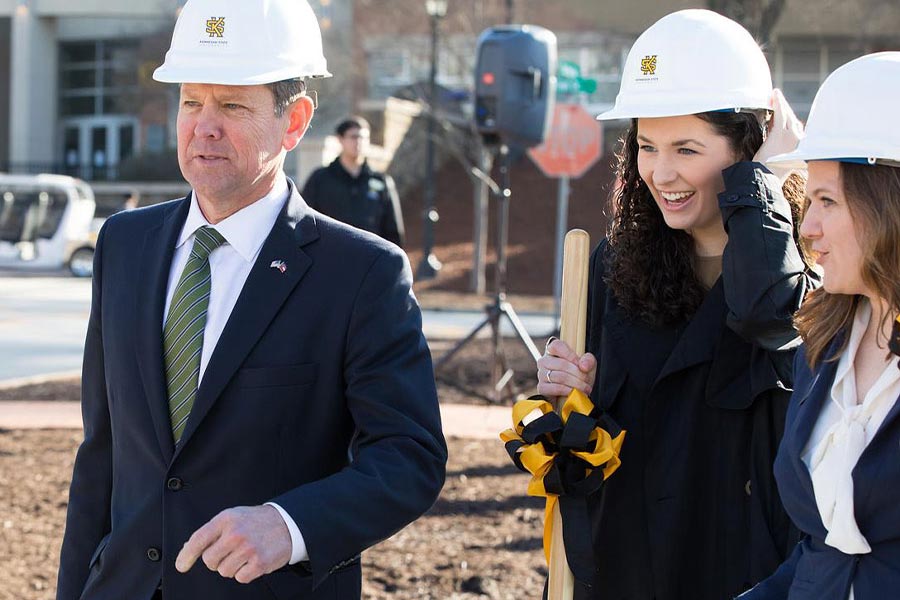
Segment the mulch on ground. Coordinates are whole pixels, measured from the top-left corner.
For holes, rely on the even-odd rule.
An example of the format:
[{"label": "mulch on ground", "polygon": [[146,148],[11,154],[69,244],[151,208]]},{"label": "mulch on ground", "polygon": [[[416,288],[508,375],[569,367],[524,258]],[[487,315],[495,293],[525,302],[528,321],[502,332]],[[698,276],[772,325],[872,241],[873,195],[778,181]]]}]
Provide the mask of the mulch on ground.
[{"label": "mulch on ground", "polygon": [[[364,554],[364,598],[372,600],[435,600],[487,598],[524,600],[539,597],[546,571],[541,551],[542,499],[523,496],[527,478],[511,466],[499,442],[449,439],[450,458],[447,481],[437,504],[422,518]],[[65,516],[69,481],[81,432],[67,430],[32,430],[24,431],[0,431],[0,600],[48,600],[55,597],[56,573]]]},{"label": "mulch on ground", "polygon": [[[528,477],[512,467],[500,441],[448,439],[450,456],[446,484],[437,503],[425,516],[364,554],[364,598],[371,600],[460,600],[480,598],[525,600],[539,598],[546,573],[541,546],[543,499],[525,496]],[[55,598],[56,572],[75,452],[82,436],[80,431],[65,430],[0,431],[0,600],[42,600]],[[440,402],[488,403],[492,349],[490,340],[478,339],[462,349],[437,376]],[[0,390],[0,400],[79,400],[81,386],[77,378]],[[510,367],[516,369],[512,382],[518,393],[533,394],[535,363],[519,341],[505,338],[502,344]],[[435,341],[430,344],[436,358],[453,346],[451,342]],[[543,349],[544,338],[534,342]],[[471,388],[482,396],[462,390]]]}]

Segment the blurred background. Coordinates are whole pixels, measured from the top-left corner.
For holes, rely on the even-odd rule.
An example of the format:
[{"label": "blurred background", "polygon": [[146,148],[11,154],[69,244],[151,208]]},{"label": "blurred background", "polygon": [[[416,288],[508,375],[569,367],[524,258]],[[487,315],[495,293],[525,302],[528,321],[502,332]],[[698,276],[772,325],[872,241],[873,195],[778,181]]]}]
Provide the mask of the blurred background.
[{"label": "blurred background", "polygon": [[[555,325],[554,280],[557,229],[586,228],[595,244],[605,235],[616,145],[625,123],[593,121],[592,117],[613,105],[626,55],[638,34],[665,14],[684,8],[711,8],[743,23],[766,51],[775,85],[782,88],[797,114],[805,119],[818,86],[832,70],[858,56],[881,50],[900,50],[900,1],[889,0],[309,0],[320,21],[332,79],[312,81],[320,104],[309,133],[287,160],[286,171],[301,187],[312,170],[333,160],[340,149],[332,130],[347,114],[360,114],[372,124],[371,167],[388,172],[397,182],[406,230],[406,248],[413,270],[430,254],[441,269],[415,282],[428,343],[435,356],[447,354],[483,316],[480,309],[495,291],[497,201],[484,181],[500,179],[498,161],[489,169],[483,142],[472,121],[477,38],[486,28],[505,23],[530,23],[554,31],[558,44],[558,103],[574,105],[582,116],[564,137],[551,125],[556,150],[579,155],[567,187],[520,149],[511,152],[507,291],[538,348]],[[175,128],[178,88],[153,81],[183,1],[169,0],[0,0],[0,600],[49,600],[55,597],[56,571],[75,449],[81,440],[80,367],[91,293],[91,259],[98,229],[110,214],[182,196],[189,190],[177,166]],[[542,501],[525,495],[526,479],[511,466],[496,434],[510,421],[505,397],[534,387],[534,359],[522,345],[511,343],[505,355],[487,339],[478,339],[455,356],[436,382],[451,453],[446,485],[438,503],[425,517],[365,554],[365,600],[461,600],[537,598],[547,572],[541,551]],[[885,114],[885,127],[897,127],[892,116]],[[496,367],[509,368],[498,381]]]},{"label": "blurred background", "polygon": [[[287,171],[301,186],[313,169],[332,160],[339,150],[331,134],[336,123],[348,114],[360,114],[372,123],[371,165],[392,175],[398,184],[407,230],[407,251],[414,266],[420,262],[425,228],[433,228],[434,254],[444,267],[434,279],[417,283],[418,288],[481,293],[491,290],[491,225],[478,221],[494,217],[478,204],[481,143],[471,121],[476,38],[484,28],[503,23],[531,23],[551,29],[559,38],[559,101],[581,104],[593,115],[613,104],[625,56],[636,35],[664,14],[686,7],[708,7],[740,21],[756,36],[768,55],[775,86],[782,88],[798,115],[805,118],[818,85],[834,68],[864,53],[900,48],[900,4],[894,0],[629,0],[441,0],[310,0],[320,22],[332,78],[313,82],[320,106],[307,138],[288,159]],[[57,173],[84,179],[94,191],[97,220],[127,206],[140,206],[179,196],[188,191],[178,171],[175,149],[176,88],[152,81],[152,72],[162,61],[181,0],[0,0],[0,91],[0,172],[20,174]],[[552,293],[554,224],[557,218],[557,181],[547,178],[522,152],[513,156],[509,259],[509,292],[542,295]],[[611,161],[622,123],[612,122],[599,128],[601,156],[571,187],[567,226],[586,228],[596,243],[604,234],[606,203],[612,183]],[[429,173],[423,159],[429,140],[435,145],[435,169]],[[424,210],[422,189],[434,185],[434,206]],[[433,60],[435,85],[430,85]]]}]

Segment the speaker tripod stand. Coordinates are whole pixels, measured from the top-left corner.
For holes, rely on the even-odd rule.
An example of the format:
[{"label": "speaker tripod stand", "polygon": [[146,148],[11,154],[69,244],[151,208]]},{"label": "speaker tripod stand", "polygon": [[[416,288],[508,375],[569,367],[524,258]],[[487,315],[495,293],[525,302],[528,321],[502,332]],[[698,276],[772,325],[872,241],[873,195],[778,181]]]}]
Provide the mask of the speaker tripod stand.
[{"label": "speaker tripod stand", "polygon": [[509,368],[500,333],[501,319],[505,316],[512,326],[516,336],[536,361],[541,355],[512,306],[506,299],[507,269],[507,261],[506,248],[508,239],[509,202],[511,195],[509,176],[510,159],[508,146],[502,143],[499,148],[500,158],[501,189],[498,195],[497,243],[497,258],[495,278],[495,292],[493,302],[485,306],[485,318],[435,363],[435,372],[438,373],[457,353],[477,336],[482,329],[489,326],[491,330],[492,350],[491,380],[493,385],[489,396],[455,383],[459,387],[466,391],[499,403],[507,396],[514,397],[515,391],[511,382],[514,371]]}]

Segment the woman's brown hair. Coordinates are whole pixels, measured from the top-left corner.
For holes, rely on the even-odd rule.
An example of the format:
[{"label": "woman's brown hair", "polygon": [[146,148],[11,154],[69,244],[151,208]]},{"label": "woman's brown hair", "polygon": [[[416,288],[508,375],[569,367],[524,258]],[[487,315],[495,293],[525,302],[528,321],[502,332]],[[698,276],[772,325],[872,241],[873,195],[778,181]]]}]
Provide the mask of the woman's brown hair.
[{"label": "woman's brown hair", "polygon": [[[610,252],[606,280],[618,303],[628,315],[654,326],[661,326],[684,321],[695,313],[706,293],[694,270],[693,240],[687,232],[669,228],[638,171],[637,121],[635,118],[622,140],[622,148],[618,156],[617,176],[621,184],[613,195],[614,213],[608,230],[608,246]],[[717,134],[726,137],[738,161],[751,160],[763,143],[768,115],[763,111],[701,113],[696,116],[711,125]],[[800,246],[798,226],[803,196],[803,179],[794,173],[784,185],[783,190],[792,210],[795,242]]]},{"label": "woman's brown hair", "polygon": [[[882,315],[883,324],[900,310],[900,213],[900,168],[883,165],[871,165],[840,162],[841,186],[862,247],[863,263],[861,267],[861,278],[870,289],[886,300],[892,314]],[[818,289],[807,297],[795,317],[794,322],[805,344],[807,362],[812,369],[822,361],[837,360],[847,345],[848,335],[829,357],[824,355],[837,333],[849,330],[860,296],[828,293],[823,289]]]}]

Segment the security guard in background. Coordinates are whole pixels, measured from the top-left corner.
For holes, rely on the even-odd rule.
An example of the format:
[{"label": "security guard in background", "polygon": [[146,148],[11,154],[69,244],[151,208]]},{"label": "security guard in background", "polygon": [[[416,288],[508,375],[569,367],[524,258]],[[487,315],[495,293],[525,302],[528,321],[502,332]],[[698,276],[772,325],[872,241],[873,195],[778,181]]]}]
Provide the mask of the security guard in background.
[{"label": "security guard in background", "polygon": [[317,169],[308,179],[302,193],[303,197],[311,207],[327,215],[361,229],[372,232],[402,247],[404,239],[404,229],[398,196],[393,180],[390,176],[371,170],[365,157],[370,135],[369,123],[361,117],[351,117],[340,123],[335,131],[342,148],[341,153],[330,165]]}]

